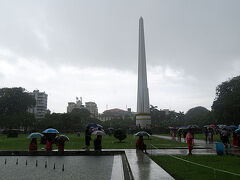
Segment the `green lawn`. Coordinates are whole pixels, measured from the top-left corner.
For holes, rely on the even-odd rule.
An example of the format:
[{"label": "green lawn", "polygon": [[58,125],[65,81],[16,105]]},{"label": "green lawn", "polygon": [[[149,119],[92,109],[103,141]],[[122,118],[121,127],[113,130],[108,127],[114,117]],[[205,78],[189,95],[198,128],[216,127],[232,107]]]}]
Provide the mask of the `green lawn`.
[{"label": "green lawn", "polygon": [[[178,180],[189,179],[199,180],[226,179],[224,180],[229,179],[233,180],[236,179],[240,179],[240,176],[237,176],[215,170],[215,174],[213,169],[210,169],[196,165],[185,162],[174,158],[170,156],[165,155],[163,156],[152,156],[151,158],[164,169],[176,179]],[[205,156],[175,156],[186,160],[200,164],[218,169],[223,170],[234,173],[240,174],[240,157],[234,156],[209,156],[203,155]]]},{"label": "green lawn", "polygon": [[[28,146],[31,140],[26,138],[27,135],[22,134],[17,138],[7,138],[6,135],[0,135],[0,150],[24,150],[28,149]],[[135,144],[138,137],[132,135],[128,135],[126,139],[121,143],[116,139],[112,136],[103,136],[102,141],[102,145],[103,149],[133,149],[135,148]],[[169,140],[165,140],[154,137],[151,137],[149,141],[147,138],[144,138],[144,142],[150,150],[150,144],[152,144],[157,147],[160,148],[182,147],[187,147],[186,143],[182,143]],[[65,143],[65,149],[83,149],[85,145],[84,137],[83,132],[79,138],[76,134],[66,134],[70,139],[70,141]],[[45,146],[40,144],[40,139],[38,139],[38,149],[45,147]],[[93,149],[93,141],[95,137],[93,134],[90,148]],[[53,145],[53,148],[57,149],[56,145]]]}]

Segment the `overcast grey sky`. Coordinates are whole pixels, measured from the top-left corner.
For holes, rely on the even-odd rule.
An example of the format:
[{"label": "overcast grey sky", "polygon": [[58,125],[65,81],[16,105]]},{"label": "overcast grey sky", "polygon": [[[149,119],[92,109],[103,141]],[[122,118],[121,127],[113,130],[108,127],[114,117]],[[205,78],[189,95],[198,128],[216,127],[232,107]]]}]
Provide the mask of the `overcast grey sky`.
[{"label": "overcast grey sky", "polygon": [[131,107],[133,111],[136,111],[138,36],[138,21],[140,16],[144,17],[148,80],[150,103],[162,109],[168,109],[185,112],[190,108],[197,106],[203,106],[210,109],[215,96],[215,89],[218,84],[232,77],[240,74],[240,1],[236,0],[120,0],[93,0],[89,1],[73,0],[44,0],[28,1],[0,0],[0,87],[23,87],[30,91],[37,89],[44,91],[48,94],[48,108],[54,112],[66,112],[67,103],[75,100],[76,96],[83,97],[83,101],[95,101],[101,112],[108,108],[122,108]]}]

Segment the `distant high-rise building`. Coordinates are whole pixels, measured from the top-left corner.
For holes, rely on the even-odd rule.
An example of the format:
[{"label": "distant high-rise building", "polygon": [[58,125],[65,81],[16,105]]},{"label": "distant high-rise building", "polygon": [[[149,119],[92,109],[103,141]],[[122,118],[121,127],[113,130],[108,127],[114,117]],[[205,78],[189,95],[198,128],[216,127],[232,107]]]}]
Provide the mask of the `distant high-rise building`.
[{"label": "distant high-rise building", "polygon": [[97,117],[98,115],[98,111],[97,104],[94,102],[85,102],[85,107],[90,113],[93,117]]},{"label": "distant high-rise building", "polygon": [[72,102],[68,102],[67,111],[67,113],[69,113],[74,109],[80,109],[84,107],[82,104],[82,99],[80,96],[80,100],[77,96],[76,99],[76,103]]},{"label": "distant high-rise building", "polygon": [[142,16],[139,20],[139,40],[138,59],[138,82],[137,101],[137,108],[136,121],[136,125],[141,127],[142,128],[147,128],[151,126],[151,119],[149,103],[149,95],[147,83],[147,79],[146,60],[145,48],[144,31],[143,19]]},{"label": "distant high-rise building", "polygon": [[48,95],[44,92],[39,92],[39,90],[34,90],[34,91],[29,93],[35,98],[36,102],[36,103],[35,107],[31,108],[28,109],[28,112],[33,113],[36,119],[40,119],[44,118],[48,111],[47,110],[47,101]]}]

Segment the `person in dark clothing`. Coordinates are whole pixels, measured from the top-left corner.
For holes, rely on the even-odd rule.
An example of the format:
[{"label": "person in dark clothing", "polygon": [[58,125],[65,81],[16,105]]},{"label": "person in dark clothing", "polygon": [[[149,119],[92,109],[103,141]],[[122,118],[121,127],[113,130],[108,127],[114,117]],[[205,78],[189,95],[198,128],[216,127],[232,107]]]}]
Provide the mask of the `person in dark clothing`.
[{"label": "person in dark clothing", "polygon": [[139,138],[136,142],[136,149],[139,150],[143,151],[143,152],[147,153],[146,150],[147,147],[145,143],[144,145],[143,136],[139,136]]},{"label": "person in dark clothing", "polygon": [[208,135],[209,131],[208,133],[208,128],[205,128],[204,130],[206,145],[208,141]]},{"label": "person in dark clothing", "polygon": [[180,141],[181,143],[182,130],[178,130],[177,133],[179,143]]},{"label": "person in dark clothing", "polygon": [[226,149],[228,147],[229,141],[229,134],[227,130],[228,129],[223,128],[225,129],[222,129],[221,133],[220,131],[220,136],[221,140],[225,147]]},{"label": "person in dark clothing", "polygon": [[34,138],[30,141],[32,142],[29,144],[29,151],[37,151],[37,140],[38,139]]},{"label": "person in dark clothing", "polygon": [[91,131],[90,127],[87,127],[85,131],[85,148],[87,152],[89,149],[91,138]]},{"label": "person in dark clothing", "polygon": [[96,139],[94,141],[94,150],[97,151],[101,151],[102,147],[101,142],[102,144],[102,136],[101,135],[97,135]]}]

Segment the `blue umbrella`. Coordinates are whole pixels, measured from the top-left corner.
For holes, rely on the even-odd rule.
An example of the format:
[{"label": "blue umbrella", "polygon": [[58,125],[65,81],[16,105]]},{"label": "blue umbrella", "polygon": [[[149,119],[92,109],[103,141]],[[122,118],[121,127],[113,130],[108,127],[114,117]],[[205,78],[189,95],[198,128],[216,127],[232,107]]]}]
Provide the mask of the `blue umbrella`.
[{"label": "blue umbrella", "polygon": [[87,127],[94,128],[101,128],[102,129],[104,127],[98,124],[93,123],[89,123],[85,126]]},{"label": "blue umbrella", "polygon": [[232,130],[237,129],[237,126],[233,125],[231,125],[227,127]]},{"label": "blue umbrella", "polygon": [[86,127],[97,128],[97,124],[93,123],[88,123],[86,126]]},{"label": "blue umbrella", "polygon": [[33,132],[35,133],[31,133],[27,138],[38,138],[44,136],[44,135],[38,132]]},{"label": "blue umbrella", "polygon": [[50,128],[49,128],[45,130],[41,133],[57,133],[55,134],[59,133],[56,129]]}]

